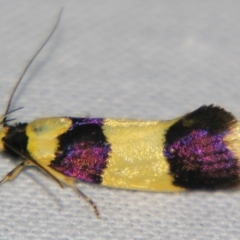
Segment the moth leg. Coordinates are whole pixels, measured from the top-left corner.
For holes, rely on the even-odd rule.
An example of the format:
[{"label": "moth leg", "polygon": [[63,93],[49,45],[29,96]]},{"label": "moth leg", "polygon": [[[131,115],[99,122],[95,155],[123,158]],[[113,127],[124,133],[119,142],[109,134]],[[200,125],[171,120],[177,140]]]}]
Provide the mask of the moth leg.
[{"label": "moth leg", "polygon": [[[9,173],[11,176],[11,172],[14,172],[16,168],[16,172],[18,170],[18,173],[15,174],[15,177],[11,178],[13,179],[18,175],[24,166],[25,165],[32,166],[36,166],[40,168],[40,169],[51,177],[63,188],[63,186],[59,180],[48,170],[47,171],[47,167],[42,166],[39,162],[29,156],[27,156],[17,150],[9,144],[7,143],[5,139],[2,139],[2,140],[5,144],[7,146],[16,153],[23,158],[27,159],[21,163],[24,165],[21,168],[20,164]],[[0,182],[0,185],[3,180],[5,183],[8,179],[4,180],[5,178]],[[7,173],[6,178],[8,175]],[[19,167],[19,171],[18,168],[18,166]]]},{"label": "moth leg", "polygon": [[48,166],[42,166],[40,163],[33,160],[29,160],[31,161],[33,165],[35,165],[41,169],[47,174],[51,177],[58,183],[60,183],[59,185],[62,187],[64,186],[61,183],[63,183],[68,186],[72,188],[75,192],[87,202],[93,209],[97,218],[100,218],[100,213],[97,206],[92,200],[76,187],[75,179],[64,175],[60,173]]},{"label": "moth leg", "polygon": [[25,165],[28,165],[28,161],[23,161],[12,170],[0,181],[0,185],[1,185],[8,181],[14,180],[19,174],[23,169]]},{"label": "moth leg", "polygon": [[95,213],[96,217],[100,219],[101,218],[100,213],[96,204],[86,195],[80,190],[76,187],[75,183],[73,184],[71,184],[72,189],[82,198],[92,207]]},{"label": "moth leg", "polygon": [[50,167],[48,166],[42,166],[39,162],[32,160],[28,160],[29,164],[34,165],[38,167],[51,177],[58,183],[59,183],[60,187],[62,187],[64,186],[60,183],[63,183],[68,186],[72,188],[75,192],[87,202],[93,209],[97,218],[100,218],[100,214],[97,206],[92,200],[76,187],[75,181],[76,180],[72,178],[64,175],[56,171]]},{"label": "moth leg", "polygon": [[26,159],[26,160],[22,162],[17,166],[10,172],[0,181],[0,185],[7,181],[12,180],[18,176],[18,175],[26,165],[31,166],[36,166],[38,167],[44,172],[48,175],[54,180],[63,188],[62,182],[63,183],[69,186],[81,197],[92,207],[98,219],[99,217],[100,219],[100,214],[96,204],[87,196],[81,191],[77,188],[74,179],[70,177],[65,176],[48,166],[44,166],[38,161],[32,158],[28,159],[30,158],[21,153],[14,148],[5,141],[3,140],[6,145],[22,157]]}]

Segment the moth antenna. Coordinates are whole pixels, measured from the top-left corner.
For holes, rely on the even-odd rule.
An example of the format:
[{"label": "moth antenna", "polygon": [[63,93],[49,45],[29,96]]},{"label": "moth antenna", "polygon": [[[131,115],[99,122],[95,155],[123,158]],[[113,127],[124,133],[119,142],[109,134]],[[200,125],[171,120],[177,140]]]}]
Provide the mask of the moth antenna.
[{"label": "moth antenna", "polygon": [[19,108],[14,109],[7,112],[3,115],[0,117],[0,124],[9,122],[10,121],[15,120],[15,118],[13,119],[6,119],[7,115],[9,115],[9,114],[19,110],[23,109],[23,107],[19,107]]},{"label": "moth antenna", "polygon": [[8,119],[4,122],[6,123],[16,120],[18,118],[10,118],[12,119]]},{"label": "moth antenna", "polygon": [[33,62],[38,55],[48,42],[50,38],[51,38],[58,26],[60,21],[63,9],[64,8],[62,8],[59,13],[57,20],[52,30],[48,36],[40,47],[33,56],[24,69],[20,77],[16,83],[10,95],[7,105],[7,107],[3,116],[3,121],[2,121],[4,126],[6,126],[6,121],[8,113],[9,115],[9,110],[15,93],[18,87],[26,73]]}]

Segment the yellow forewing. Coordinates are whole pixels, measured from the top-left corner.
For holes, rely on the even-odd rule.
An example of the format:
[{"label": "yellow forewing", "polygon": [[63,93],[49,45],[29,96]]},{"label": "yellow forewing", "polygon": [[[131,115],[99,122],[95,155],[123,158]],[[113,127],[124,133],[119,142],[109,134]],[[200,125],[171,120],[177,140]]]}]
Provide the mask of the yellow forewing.
[{"label": "yellow forewing", "polygon": [[48,165],[55,158],[55,154],[57,150],[58,146],[58,141],[57,137],[62,134],[66,132],[71,127],[72,121],[68,118],[59,118],[46,118],[38,119],[28,124],[26,129],[26,133],[28,137],[28,143],[27,150],[35,160],[40,162],[43,165]]},{"label": "yellow forewing", "polygon": [[107,167],[104,171],[102,184],[106,186],[126,189],[130,189],[156,191],[180,191],[182,189],[173,185],[173,178],[169,173],[169,165],[163,154],[163,147],[165,131],[177,120],[161,122],[155,121],[142,121],[124,120],[105,119],[103,129],[103,131],[106,136],[108,141],[111,145],[111,151]]},{"label": "yellow forewing", "polygon": [[[174,178],[169,173],[169,165],[163,153],[164,136],[166,131],[176,120],[162,122],[156,121],[142,121],[105,119],[102,128],[107,140],[111,147],[106,167],[102,176],[102,185],[110,187],[129,189],[152,191],[180,191],[184,189],[173,185]],[[28,124],[26,129],[26,133],[28,137],[28,144],[27,149],[31,156],[43,166],[49,166],[50,162],[54,160],[56,152],[58,148],[58,136],[68,131],[72,123],[71,119],[67,118],[42,118],[34,121]]]}]

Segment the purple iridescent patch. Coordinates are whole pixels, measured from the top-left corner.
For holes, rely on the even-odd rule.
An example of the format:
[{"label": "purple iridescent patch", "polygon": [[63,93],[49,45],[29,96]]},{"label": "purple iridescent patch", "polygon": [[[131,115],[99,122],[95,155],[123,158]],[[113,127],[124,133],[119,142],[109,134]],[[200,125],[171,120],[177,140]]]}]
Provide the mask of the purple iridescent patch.
[{"label": "purple iridescent patch", "polygon": [[193,130],[187,135],[175,140],[170,144],[166,143],[164,153],[170,165],[170,170],[175,178],[175,182],[185,187],[194,188],[215,188],[215,187],[227,185],[228,181],[234,182],[238,177],[239,169],[237,165],[237,159],[233,152],[229,149],[223,139],[226,133],[216,134],[211,134],[206,130]]},{"label": "purple iridescent patch", "polygon": [[102,119],[82,119],[72,118],[73,123],[71,128],[65,133],[59,136],[59,146],[58,150],[56,154],[56,158],[51,162],[50,166],[62,173],[80,180],[93,183],[101,183],[102,178],[101,177],[104,169],[107,165],[108,155],[110,151],[110,145],[107,140],[102,130]]}]

